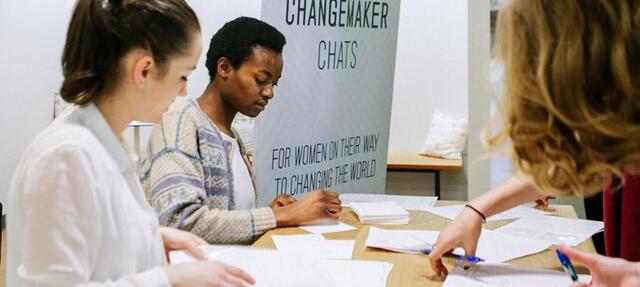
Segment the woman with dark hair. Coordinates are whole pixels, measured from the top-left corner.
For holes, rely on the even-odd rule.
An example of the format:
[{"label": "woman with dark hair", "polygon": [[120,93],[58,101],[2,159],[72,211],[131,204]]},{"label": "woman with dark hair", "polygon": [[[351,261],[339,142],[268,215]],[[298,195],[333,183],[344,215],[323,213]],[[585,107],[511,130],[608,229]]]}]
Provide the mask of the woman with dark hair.
[{"label": "woman with dark hair", "polygon": [[287,196],[279,196],[268,207],[256,208],[260,192],[256,190],[249,162],[240,139],[230,126],[238,112],[250,117],[257,116],[274,96],[274,89],[281,75],[283,65],[282,50],[286,42],[284,35],[267,23],[249,17],[241,17],[227,23],[212,37],[207,55],[207,67],[210,77],[210,84],[198,99],[178,99],[163,116],[160,124],[153,130],[145,156],[141,163],[142,181],[149,200],[159,215],[161,224],[190,231],[211,243],[246,244],[253,242],[259,235],[278,226],[295,226],[323,219],[337,219],[341,210],[339,197],[335,192],[320,190],[312,191],[299,201]]},{"label": "woman with dark hair", "polygon": [[[502,100],[501,113],[501,127],[498,133],[490,135],[487,141],[491,147],[507,146],[519,171],[518,175],[472,201],[439,235],[433,251],[429,257],[432,269],[437,273],[448,273],[441,259],[442,255],[457,247],[463,247],[467,255],[475,254],[484,218],[545,195],[590,196],[603,190],[606,256],[591,254],[567,247],[559,248],[572,260],[589,268],[593,280],[589,286],[640,286],[640,248],[638,244],[640,236],[640,144],[640,67],[637,63],[640,55],[640,0],[511,0],[499,13],[497,52],[505,67],[505,96]],[[585,282],[574,286],[587,286]]]},{"label": "woman with dark hair", "polygon": [[202,239],[189,233],[170,228],[160,228],[156,215],[145,199],[134,164],[129,158],[122,143],[121,134],[132,120],[157,121],[175,97],[186,93],[186,78],[194,69],[201,52],[200,28],[196,15],[183,0],[139,0],[123,1],[79,0],[76,5],[70,22],[62,59],[64,79],[60,92],[63,99],[75,105],[58,118],[35,138],[27,148],[15,172],[9,197],[7,286],[243,286],[254,281],[242,270],[214,262],[202,261],[165,266],[166,255],[170,250],[185,249],[200,260],[206,257],[197,245],[204,243]]}]

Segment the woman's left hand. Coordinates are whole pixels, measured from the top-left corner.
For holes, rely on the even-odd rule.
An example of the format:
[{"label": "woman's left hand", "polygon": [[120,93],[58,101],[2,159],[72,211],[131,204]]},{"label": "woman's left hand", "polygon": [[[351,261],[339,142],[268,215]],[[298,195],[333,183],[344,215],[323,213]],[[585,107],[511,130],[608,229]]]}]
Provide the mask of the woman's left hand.
[{"label": "woman's left hand", "polygon": [[611,287],[616,286],[640,286],[640,263],[631,262],[623,259],[610,257],[584,252],[574,248],[562,246],[560,249],[571,261],[583,264],[589,269],[593,280],[589,283],[581,282],[574,282],[570,287],[574,287],[595,286],[593,287],[607,286]]},{"label": "woman's left hand", "polygon": [[207,244],[207,242],[201,238],[189,232],[183,231],[178,229],[167,227],[160,227],[160,232],[161,232],[165,250],[166,257],[169,261],[169,252],[176,250],[183,250],[198,260],[206,260],[207,257],[203,250],[198,246],[203,244]]}]

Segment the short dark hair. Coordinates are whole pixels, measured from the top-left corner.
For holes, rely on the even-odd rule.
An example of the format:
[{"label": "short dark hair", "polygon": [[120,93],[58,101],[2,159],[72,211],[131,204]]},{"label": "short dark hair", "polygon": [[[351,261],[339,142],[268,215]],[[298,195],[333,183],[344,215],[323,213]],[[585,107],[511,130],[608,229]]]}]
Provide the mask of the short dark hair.
[{"label": "short dark hair", "polygon": [[97,99],[103,90],[109,86],[117,78],[120,59],[135,47],[149,51],[162,72],[169,58],[177,54],[183,54],[188,50],[194,33],[200,31],[200,26],[195,13],[184,0],[77,0],[70,23],[62,58],[64,81],[60,90],[60,95],[65,101],[81,105]]},{"label": "short dark hair", "polygon": [[239,17],[225,24],[212,36],[207,54],[206,66],[209,72],[210,80],[213,81],[217,72],[217,63],[221,57],[225,57],[236,70],[251,54],[256,45],[273,50],[278,53],[282,53],[282,49],[286,43],[286,37],[274,27],[258,19],[247,17]]}]

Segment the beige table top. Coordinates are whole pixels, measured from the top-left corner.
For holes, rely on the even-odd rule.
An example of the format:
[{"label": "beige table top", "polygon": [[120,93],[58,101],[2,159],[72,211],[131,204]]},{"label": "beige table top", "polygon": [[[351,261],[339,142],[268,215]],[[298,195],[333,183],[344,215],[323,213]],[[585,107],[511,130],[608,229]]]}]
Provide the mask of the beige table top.
[{"label": "beige table top", "polygon": [[[365,242],[368,235],[369,225],[360,225],[356,215],[348,208],[344,208],[340,216],[340,220],[357,228],[357,230],[323,234],[328,239],[356,239],[353,259],[386,261],[392,263],[393,267],[388,277],[387,286],[391,287],[402,286],[442,286],[444,278],[436,276],[431,270],[427,259],[425,255],[402,254],[366,247]],[[378,227],[389,229],[414,229],[441,230],[450,220],[427,212],[419,211],[410,211],[411,223],[406,225],[386,225]],[[528,267],[553,269],[561,271],[562,269],[555,256],[552,247],[543,252],[512,260],[507,263]],[[302,234],[309,233],[297,227],[290,228],[280,228],[269,231],[254,243],[254,247],[270,248],[276,249],[270,235]],[[576,214],[572,206],[566,205],[552,205],[547,210],[559,216],[576,218]],[[514,220],[505,220],[501,221],[485,223],[484,228],[494,229],[509,223]],[[578,248],[586,251],[596,253],[591,239],[579,244]],[[438,201],[437,206],[442,205],[459,204],[463,202],[447,201]],[[453,258],[445,258],[444,263],[450,269],[455,262]],[[588,273],[584,267],[576,266],[578,273]]]}]

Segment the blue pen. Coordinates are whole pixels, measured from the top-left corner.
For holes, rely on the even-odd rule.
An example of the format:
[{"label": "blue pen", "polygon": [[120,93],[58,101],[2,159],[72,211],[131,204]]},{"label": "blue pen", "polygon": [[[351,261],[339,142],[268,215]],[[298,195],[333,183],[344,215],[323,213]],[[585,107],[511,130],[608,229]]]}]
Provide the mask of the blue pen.
[{"label": "blue pen", "polygon": [[[466,262],[469,263],[476,264],[474,263],[484,262],[485,260],[475,256],[463,256],[450,253],[449,253],[445,255],[450,255],[454,257],[455,258],[457,262],[462,263]],[[421,251],[428,256],[432,250],[429,248],[427,248]]]},{"label": "blue pen", "polygon": [[577,280],[578,282],[578,277],[576,272],[571,262],[567,256],[558,249],[556,249],[556,253],[557,257],[563,268],[571,277],[572,281],[576,282]]}]

